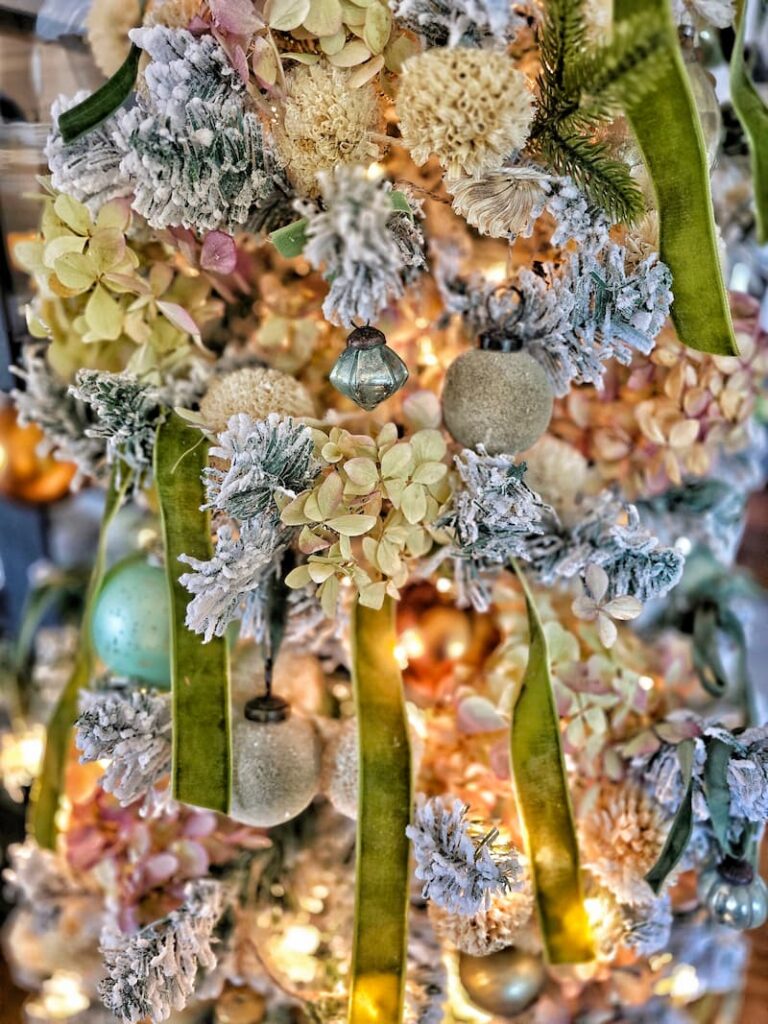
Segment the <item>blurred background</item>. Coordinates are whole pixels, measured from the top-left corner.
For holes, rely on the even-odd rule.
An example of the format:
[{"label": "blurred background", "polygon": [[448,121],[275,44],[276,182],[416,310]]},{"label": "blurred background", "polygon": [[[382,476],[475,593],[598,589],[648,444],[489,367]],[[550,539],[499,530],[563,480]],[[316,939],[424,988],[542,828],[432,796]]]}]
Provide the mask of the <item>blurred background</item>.
[{"label": "blurred background", "polygon": [[[34,427],[19,428],[7,395],[15,383],[11,371],[25,336],[23,309],[27,284],[10,259],[11,244],[36,228],[39,207],[34,197],[36,175],[46,173],[43,154],[49,109],[57,94],[92,88],[104,79],[92,62],[84,31],[89,0],[0,0],[0,769],[0,853],[4,857],[8,845],[21,839],[29,781],[42,749],[45,715],[61,681],[56,674],[55,658],[38,686],[37,724],[25,735],[2,747],[14,717],[15,681],[30,668],[33,641],[40,660],[46,625],[77,620],[101,511],[101,493],[87,488],[70,494],[73,468],[38,454],[39,433]],[[754,934],[752,959],[739,1019],[746,1024],[768,1024],[768,928]],[[753,496],[739,561],[768,587],[768,493]],[[0,1024],[15,1024],[28,1019],[21,1007],[26,994],[14,987],[0,949]],[[768,276],[768,260],[751,255],[741,287],[749,286],[749,273]],[[768,655],[768,630],[762,631],[765,650],[754,649],[752,659],[764,666]],[[733,35],[725,31],[716,43],[727,58]],[[727,105],[722,113],[726,146],[732,121]],[[9,908],[0,895],[0,925]],[[134,526],[126,519],[122,530],[128,534]]]}]

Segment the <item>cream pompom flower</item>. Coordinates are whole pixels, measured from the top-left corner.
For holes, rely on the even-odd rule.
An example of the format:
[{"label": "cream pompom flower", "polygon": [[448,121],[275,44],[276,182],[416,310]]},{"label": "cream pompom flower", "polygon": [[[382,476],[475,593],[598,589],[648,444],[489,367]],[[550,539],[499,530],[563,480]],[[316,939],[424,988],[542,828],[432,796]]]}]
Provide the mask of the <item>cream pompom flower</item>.
[{"label": "cream pompom flower", "polygon": [[450,175],[480,175],[499,169],[507,158],[525,145],[533,115],[533,99],[525,76],[505,53],[471,49],[431,49],[405,62],[396,104],[403,141],[417,163],[424,164],[431,154],[435,155]]},{"label": "cream pompom flower", "polygon": [[287,92],[273,128],[273,134],[276,153],[294,187],[303,195],[314,196],[319,194],[318,172],[332,172],[337,166],[349,164],[366,165],[380,156],[380,146],[376,136],[383,124],[378,92],[372,82],[356,88],[349,87],[350,72],[324,64],[298,65],[287,76]]},{"label": "cream pompom flower", "polygon": [[618,596],[606,601],[609,584],[609,579],[605,570],[595,563],[589,563],[585,573],[585,588],[587,592],[579,597],[573,602],[572,611],[579,618],[586,621],[596,621],[598,633],[601,643],[607,648],[613,647],[618,635],[614,619],[622,621],[634,619],[641,613],[644,605],[634,596]]},{"label": "cream pompom flower", "polygon": [[228,374],[215,377],[200,404],[200,416],[205,426],[214,431],[222,431],[226,429],[229,419],[236,414],[244,413],[256,420],[265,420],[270,413],[298,419],[314,417],[314,406],[311,396],[303,385],[293,377],[274,369],[258,367],[245,367]]}]

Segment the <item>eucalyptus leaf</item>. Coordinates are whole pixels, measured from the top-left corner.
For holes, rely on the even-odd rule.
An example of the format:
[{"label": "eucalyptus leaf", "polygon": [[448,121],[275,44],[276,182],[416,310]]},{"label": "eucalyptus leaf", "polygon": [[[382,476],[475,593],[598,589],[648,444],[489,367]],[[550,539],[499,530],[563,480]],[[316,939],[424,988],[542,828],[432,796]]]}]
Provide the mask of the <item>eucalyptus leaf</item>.
[{"label": "eucalyptus leaf", "polygon": [[695,748],[693,740],[687,739],[678,744],[676,750],[683,779],[684,793],[680,804],[671,825],[661,852],[655,864],[646,875],[645,879],[655,894],[659,894],[667,878],[679,862],[689,843],[693,828],[693,768]]}]

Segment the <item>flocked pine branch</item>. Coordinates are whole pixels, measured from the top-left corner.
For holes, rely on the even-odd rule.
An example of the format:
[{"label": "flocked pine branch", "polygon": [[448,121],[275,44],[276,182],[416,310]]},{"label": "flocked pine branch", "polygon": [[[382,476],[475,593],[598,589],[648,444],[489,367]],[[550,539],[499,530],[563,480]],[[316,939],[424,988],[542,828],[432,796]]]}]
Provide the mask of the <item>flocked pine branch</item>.
[{"label": "flocked pine branch", "polygon": [[322,270],[331,287],[323,305],[324,316],[331,322],[351,326],[355,321],[370,322],[376,319],[389,302],[402,296],[406,284],[426,265],[423,234],[416,225],[402,223],[409,214],[394,210],[389,195],[391,183],[371,179],[364,168],[341,165],[332,174],[323,172],[318,175],[323,203],[322,208],[299,203],[299,211],[307,217],[307,243],[303,252],[313,267]]},{"label": "flocked pine branch", "polygon": [[109,762],[102,780],[103,789],[114,794],[121,804],[127,805],[147,795],[159,780],[169,773],[171,765],[171,718],[168,698],[138,690],[123,692],[115,690],[103,693],[83,691],[80,698],[81,710],[76,725],[76,744],[81,753],[81,763],[87,763],[105,760]]},{"label": "flocked pine branch", "polygon": [[193,572],[181,575],[180,582],[193,596],[187,607],[186,626],[194,632],[203,635],[206,643],[216,636],[223,636],[228,625],[235,620],[241,620],[241,635],[262,640],[265,621],[268,581],[276,571],[279,558],[290,537],[290,531],[276,527],[263,529],[246,525],[239,532],[227,524],[218,528],[215,551],[212,559],[203,561],[184,555],[180,560],[191,566]]},{"label": "flocked pine branch", "polygon": [[108,462],[122,461],[134,471],[139,482],[151,471],[156,431],[163,409],[161,392],[153,386],[127,373],[114,374],[104,371],[81,369],[69,391],[73,397],[90,407],[95,422],[86,431],[87,436],[105,441]]},{"label": "flocked pine branch", "polygon": [[218,436],[218,445],[211,447],[212,458],[228,463],[225,469],[214,465],[205,470],[206,488],[210,507],[244,523],[266,516],[267,524],[277,526],[280,516],[275,496],[294,497],[311,486],[320,468],[313,456],[314,443],[311,432],[305,425],[272,413],[266,420],[257,421],[244,414],[238,414],[230,419],[227,430]]},{"label": "flocked pine branch", "polygon": [[399,25],[421,37],[428,48],[439,47],[503,47],[509,42],[517,28],[526,23],[525,12],[531,6],[526,3],[511,3],[507,0],[392,0],[390,6],[394,17]]},{"label": "flocked pine branch", "polygon": [[124,154],[120,171],[131,181],[134,194],[133,206],[154,227],[183,226],[203,232],[216,229],[233,232],[244,225],[273,193],[273,181],[265,163],[264,144],[260,120],[250,108],[245,86],[218,42],[210,35],[195,36],[186,30],[154,26],[132,30],[130,38],[152,58],[144,75],[146,90],[137,94],[135,106],[116,115],[114,138]]},{"label": "flocked pine branch", "polygon": [[582,0],[551,0],[546,5],[539,35],[542,69],[539,80],[539,105],[528,145],[555,172],[572,177],[576,184],[615,221],[631,221],[643,211],[642,196],[626,165],[612,156],[608,146],[595,138],[596,130],[615,115],[625,103],[636,103],[653,84],[661,66],[663,32],[646,17],[629,18],[616,30],[610,42],[597,46],[590,45],[587,39]]},{"label": "flocked pine branch", "polygon": [[678,583],[682,575],[684,557],[676,548],[660,546],[656,538],[641,525],[636,507],[620,502],[607,492],[583,502],[580,520],[569,529],[553,517],[544,532],[531,535],[524,557],[541,582],[548,585],[583,574],[590,563],[603,567],[609,579],[608,598],[631,596],[643,602],[664,595]]},{"label": "flocked pine branch", "polygon": [[[500,288],[458,280],[443,283],[448,308],[462,315],[472,335],[493,334],[495,345],[505,351],[525,350],[543,366],[558,397],[567,394],[574,383],[601,386],[606,363],[613,358],[627,366],[635,351],[648,355],[667,316],[672,301],[671,276],[666,265],[652,256],[628,272],[624,248],[603,240],[600,226],[591,235],[575,224],[571,231],[580,233],[582,247],[557,267],[546,263],[537,274],[525,267],[509,285]],[[578,205],[572,208],[580,221]],[[587,244],[591,238],[597,249]]]},{"label": "flocked pine branch", "polygon": [[13,390],[12,395],[22,425],[35,422],[45,435],[44,450],[54,452],[57,458],[74,462],[82,476],[99,476],[105,462],[106,444],[104,439],[93,434],[94,419],[87,405],[70,392],[67,384],[52,371],[45,357],[44,347],[31,345],[24,348],[22,355],[22,368],[13,370],[25,383],[24,389]]},{"label": "flocked pine branch", "polygon": [[516,464],[508,456],[489,456],[480,445],[479,453],[466,449],[454,460],[460,481],[451,508],[441,523],[451,531],[456,552],[461,557],[482,563],[508,564],[511,559],[524,554],[530,535],[543,532],[542,515],[552,512],[524,482],[526,463]]},{"label": "flocked pine branch", "polygon": [[135,1024],[148,1018],[155,1024],[168,1018],[173,1010],[182,1011],[194,993],[199,969],[212,969],[217,965],[212,946],[212,933],[223,911],[222,885],[207,878],[188,883],[183,905],[165,917],[131,935],[103,935],[102,948],[107,975],[99,984],[99,991],[105,1005],[124,1024]]},{"label": "flocked pine branch", "polygon": [[449,912],[467,915],[475,914],[486,905],[491,894],[508,890],[518,884],[522,877],[522,866],[515,850],[508,847],[499,848],[495,843],[495,829],[483,835],[466,821],[467,808],[459,799],[445,804],[442,799],[419,796],[413,825],[407,826],[406,833],[412,842],[416,864],[415,874],[423,883],[423,896]]}]

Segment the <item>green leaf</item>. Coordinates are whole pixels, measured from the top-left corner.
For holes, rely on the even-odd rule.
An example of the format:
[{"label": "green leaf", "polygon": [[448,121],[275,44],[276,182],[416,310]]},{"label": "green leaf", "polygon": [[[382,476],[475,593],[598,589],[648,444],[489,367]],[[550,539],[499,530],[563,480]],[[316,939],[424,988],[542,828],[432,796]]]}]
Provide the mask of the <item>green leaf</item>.
[{"label": "green leaf", "polygon": [[662,850],[656,863],[644,877],[655,894],[659,894],[666,879],[677,864],[688,846],[693,828],[693,768],[695,747],[693,740],[687,739],[677,745],[677,754],[683,778],[684,794],[672,823]]},{"label": "green leaf", "polygon": [[326,37],[333,36],[342,29],[342,10],[339,0],[312,0],[309,6],[309,10],[303,20],[302,25],[309,32],[319,37]]},{"label": "green leaf", "polygon": [[121,106],[125,103],[133,92],[142,52],[140,48],[133,44],[125,61],[110,79],[91,95],[74,107],[59,116],[59,129],[64,143],[69,144],[92,130],[109,117]]},{"label": "green leaf", "polygon": [[382,53],[389,39],[392,26],[392,13],[386,5],[381,3],[377,3],[372,5],[367,9],[363,36],[365,42],[372,54],[376,55]]},{"label": "green leaf", "polygon": [[531,871],[545,951],[550,964],[585,962],[594,958],[595,952],[581,887],[578,845],[561,743],[560,726],[554,700],[546,636],[526,580],[514,561],[512,565],[521,584],[526,600],[529,628],[529,652],[527,666],[513,710],[510,739],[514,785]]},{"label": "green leaf", "polygon": [[663,70],[656,78],[654,88],[638,102],[627,104],[626,111],[640,148],[655,191],[660,225],[660,255],[672,273],[674,299],[671,316],[681,342],[691,348],[718,355],[738,354],[720,262],[710,189],[709,170],[703,134],[680,50],[668,0],[616,0],[615,16],[618,21],[640,15],[663,30],[664,42]]},{"label": "green leaf", "polygon": [[86,207],[77,200],[67,194],[61,193],[57,197],[54,203],[54,212],[59,219],[76,234],[86,236],[90,230],[92,223],[90,215]]},{"label": "green leaf", "polygon": [[329,520],[326,525],[336,532],[345,536],[352,537],[360,536],[370,531],[375,525],[377,521],[377,517],[371,515],[353,514],[339,516]]},{"label": "green leaf", "polygon": [[275,231],[269,235],[270,240],[283,258],[293,258],[299,256],[303,251],[307,241],[307,232],[308,221],[306,217],[301,219]]},{"label": "green leaf", "polygon": [[208,445],[201,434],[173,412],[158,428],[154,456],[155,478],[161,510],[166,570],[171,603],[172,693],[173,717],[172,786],[173,797],[181,802],[228,813],[231,791],[231,745],[229,667],[226,637],[214,637],[207,643],[185,626],[186,611],[190,596],[179,580],[187,567],[179,560],[182,553],[205,562],[213,555],[209,512],[200,510],[207,504],[201,471],[207,464]]},{"label": "green leaf", "polygon": [[736,856],[729,838],[730,814],[730,791],[727,778],[727,769],[732,753],[732,747],[718,738],[710,738],[706,741],[707,747],[707,757],[704,768],[704,788],[714,832],[724,855]]},{"label": "green leaf", "polygon": [[65,287],[79,293],[89,290],[94,284],[96,280],[96,275],[93,263],[87,255],[76,252],[70,252],[57,258],[53,268],[57,278]]},{"label": "green leaf", "polygon": [[121,335],[125,313],[120,305],[102,285],[98,284],[89,298],[84,313],[86,322],[91,331],[101,340],[115,340]]},{"label": "green leaf", "polygon": [[757,237],[760,244],[768,243],[768,109],[756,89],[746,67],[744,56],[744,43],[747,0],[737,0],[735,25],[737,32],[730,64],[730,83],[733,106],[746,134],[750,153],[757,227]]},{"label": "green leaf", "polygon": [[406,962],[409,879],[409,843],[404,831],[409,824],[412,798],[410,745],[400,669],[394,656],[396,637],[393,599],[384,597],[380,608],[363,606],[362,597],[353,610],[351,627],[353,688],[357,715],[359,757],[355,911],[348,1021],[398,1024],[402,1017]]},{"label": "green leaf", "polygon": [[311,0],[270,0],[266,13],[268,26],[277,31],[291,31],[301,26],[311,7]]},{"label": "green leaf", "polygon": [[36,781],[32,794],[29,831],[39,845],[55,851],[58,831],[57,821],[71,739],[71,731],[77,715],[79,691],[90,684],[95,662],[90,629],[94,600],[104,576],[108,530],[125,497],[132,480],[132,472],[119,462],[113,468],[108,487],[97,547],[86,596],[85,607],[75,661],[71,674],[62,691],[47,727],[45,750],[40,775]]}]

